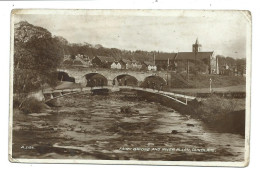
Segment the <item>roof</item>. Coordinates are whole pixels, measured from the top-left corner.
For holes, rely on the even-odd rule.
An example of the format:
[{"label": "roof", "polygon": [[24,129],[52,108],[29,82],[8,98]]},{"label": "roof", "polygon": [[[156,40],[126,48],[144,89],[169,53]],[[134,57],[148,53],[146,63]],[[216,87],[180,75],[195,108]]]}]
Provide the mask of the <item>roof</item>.
[{"label": "roof", "polygon": [[175,56],[176,58],[177,53],[159,53],[155,54],[155,59],[156,61],[161,60],[169,60],[167,59],[171,60],[174,60]]},{"label": "roof", "polygon": [[126,64],[121,61],[113,61],[112,64],[121,64],[119,65]]},{"label": "roof", "polygon": [[[177,54],[175,58],[175,60],[195,60],[195,53],[193,52],[181,52],[177,53]],[[197,52],[196,55],[196,59],[201,59],[199,60],[206,59],[212,56],[213,52]]]},{"label": "roof", "polygon": [[127,62],[132,62],[128,59],[121,59],[122,61],[126,63]]},{"label": "roof", "polygon": [[76,60],[76,58],[73,62],[74,65],[83,65],[83,62],[80,60]]},{"label": "roof", "polygon": [[124,65],[128,62],[124,62],[121,60],[117,62],[121,64],[122,65]]},{"label": "roof", "polygon": [[134,59],[131,60],[132,63],[141,64],[141,62]]},{"label": "roof", "polygon": [[152,62],[148,61],[144,61],[143,63],[148,66],[151,65],[151,66],[155,66],[156,65]]},{"label": "roof", "polygon": [[125,63],[126,65],[126,63],[130,64],[132,62],[130,60],[126,59],[121,59],[121,61]]},{"label": "roof", "polygon": [[113,57],[109,56],[95,56],[101,60],[101,62],[114,62],[115,59]]}]

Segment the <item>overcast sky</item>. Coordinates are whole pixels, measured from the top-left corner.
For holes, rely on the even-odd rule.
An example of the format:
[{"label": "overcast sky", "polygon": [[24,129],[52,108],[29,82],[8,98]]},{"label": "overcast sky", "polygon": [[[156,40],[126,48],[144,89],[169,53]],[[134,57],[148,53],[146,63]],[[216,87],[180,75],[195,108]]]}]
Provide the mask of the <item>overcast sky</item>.
[{"label": "overcast sky", "polygon": [[42,12],[35,14],[25,14],[14,15],[15,22],[25,20],[34,25],[43,27],[47,29],[54,35],[63,37],[72,43],[81,43],[86,42],[92,44],[99,44],[109,48],[116,48],[130,50],[139,50],[173,52],[187,52],[192,51],[192,45],[197,37],[202,45],[202,51],[215,51],[215,53],[236,58],[246,58],[246,47],[248,27],[249,23],[246,18],[244,13],[240,12],[232,12],[214,11],[216,12],[205,11],[200,13],[196,11],[189,12],[177,11],[179,12],[141,11],[132,11],[125,12],[111,11],[102,12],[102,11],[95,12],[71,13],[64,12],[54,15],[52,11],[50,14],[41,14]]}]

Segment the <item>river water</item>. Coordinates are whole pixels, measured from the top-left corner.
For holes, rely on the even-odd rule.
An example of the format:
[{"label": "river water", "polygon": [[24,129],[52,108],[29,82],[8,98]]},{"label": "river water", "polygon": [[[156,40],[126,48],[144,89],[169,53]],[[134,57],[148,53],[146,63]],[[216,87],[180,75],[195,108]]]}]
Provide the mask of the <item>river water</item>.
[{"label": "river water", "polygon": [[[13,157],[26,158],[49,158],[82,159],[124,160],[156,160],[179,161],[243,161],[244,157],[244,139],[241,135],[228,133],[220,133],[206,127],[201,121],[190,118],[158,103],[153,103],[145,101],[139,101],[136,99],[127,99],[119,95],[113,94],[106,96],[92,96],[87,94],[60,98],[60,107],[51,107],[46,113],[25,115],[21,113],[14,113],[13,148]],[[119,109],[123,106],[129,106],[136,111],[129,113],[121,113]]]}]

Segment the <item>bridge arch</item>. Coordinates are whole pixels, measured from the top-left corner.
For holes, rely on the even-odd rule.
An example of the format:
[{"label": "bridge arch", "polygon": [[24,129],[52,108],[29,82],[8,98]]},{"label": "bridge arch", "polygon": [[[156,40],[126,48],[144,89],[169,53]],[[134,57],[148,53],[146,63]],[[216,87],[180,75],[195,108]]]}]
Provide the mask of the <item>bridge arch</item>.
[{"label": "bridge arch", "polygon": [[84,77],[86,80],[86,87],[104,86],[107,86],[108,84],[108,79],[106,77],[99,73],[87,73],[89,74],[85,74]]},{"label": "bridge arch", "polygon": [[155,89],[159,89],[162,90],[163,87],[167,85],[167,81],[163,78],[157,75],[151,75],[147,77],[146,77],[142,83],[141,86],[142,87]]},{"label": "bridge arch", "polygon": [[138,85],[138,81],[137,78],[131,75],[127,74],[119,74],[121,75],[117,75],[113,80],[113,84],[112,82],[113,85],[124,86],[136,86]]},{"label": "bridge arch", "polygon": [[70,77],[68,73],[63,71],[58,71],[58,80],[61,81],[74,82],[75,84],[75,78],[74,77]]}]

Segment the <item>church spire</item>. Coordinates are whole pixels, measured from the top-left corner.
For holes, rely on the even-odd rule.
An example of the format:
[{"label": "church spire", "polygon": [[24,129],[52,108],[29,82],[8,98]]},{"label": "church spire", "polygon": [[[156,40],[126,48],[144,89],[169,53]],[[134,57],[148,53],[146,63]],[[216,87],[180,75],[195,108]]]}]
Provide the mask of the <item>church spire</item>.
[{"label": "church spire", "polygon": [[199,44],[198,37],[197,38],[195,44]]},{"label": "church spire", "polygon": [[192,51],[197,53],[198,52],[202,51],[201,50],[201,44],[199,44],[198,37],[195,42],[196,43],[192,45]]}]

